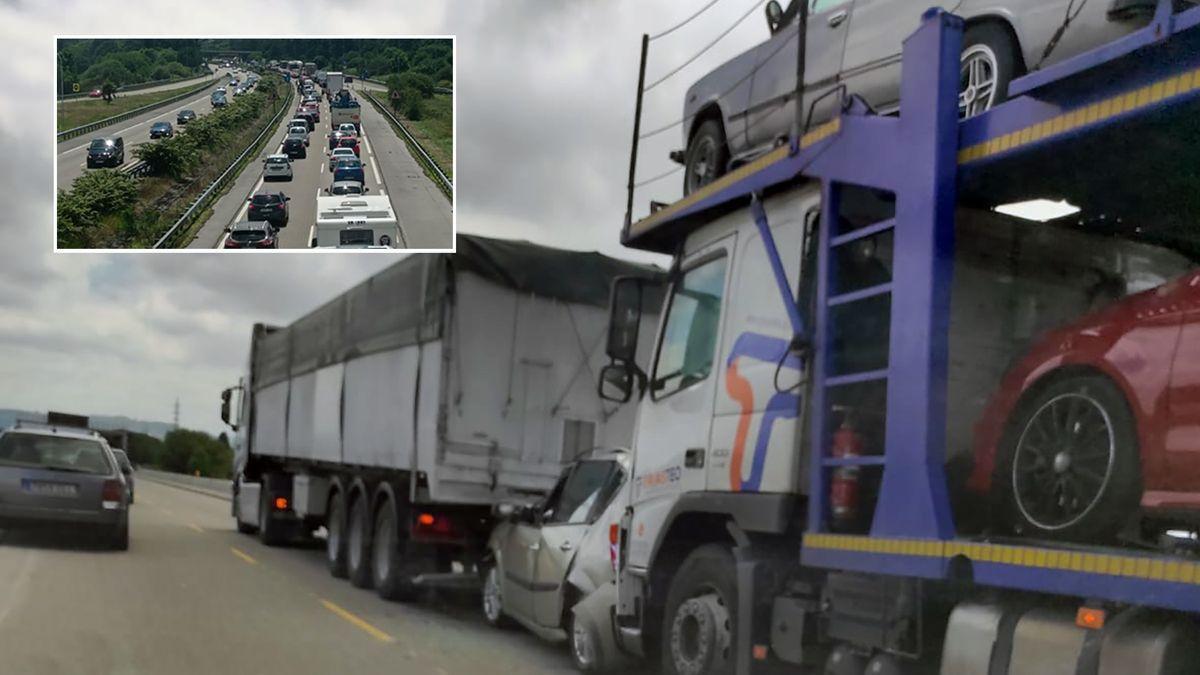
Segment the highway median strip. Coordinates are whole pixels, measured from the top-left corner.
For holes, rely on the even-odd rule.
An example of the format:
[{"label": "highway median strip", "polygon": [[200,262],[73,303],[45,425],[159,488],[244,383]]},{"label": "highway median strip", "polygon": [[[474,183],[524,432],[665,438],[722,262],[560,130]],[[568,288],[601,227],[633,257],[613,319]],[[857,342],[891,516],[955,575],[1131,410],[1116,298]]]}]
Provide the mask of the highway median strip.
[{"label": "highway median strip", "polygon": [[366,632],[376,639],[383,642],[389,643],[393,643],[397,640],[393,636],[377,628],[366,621],[345,609],[330,601],[325,599],[321,599],[321,603],[330,611],[353,625]]}]

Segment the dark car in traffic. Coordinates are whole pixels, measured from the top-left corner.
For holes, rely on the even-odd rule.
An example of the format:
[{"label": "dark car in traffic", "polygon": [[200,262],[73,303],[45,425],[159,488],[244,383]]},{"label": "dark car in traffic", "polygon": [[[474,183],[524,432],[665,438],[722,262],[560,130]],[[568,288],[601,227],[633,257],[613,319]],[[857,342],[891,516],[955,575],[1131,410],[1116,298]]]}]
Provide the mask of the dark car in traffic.
[{"label": "dark car in traffic", "polygon": [[154,139],[173,136],[173,126],[168,122],[156,122],[151,127],[149,133],[150,138]]},{"label": "dark car in traffic", "polygon": [[274,192],[261,191],[248,199],[249,203],[247,219],[251,221],[266,221],[277,227],[287,227],[289,216],[288,203],[291,199],[282,192]]},{"label": "dark car in traffic", "polygon": [[298,110],[294,116],[296,118],[303,118],[308,123],[309,131],[311,131],[315,128],[317,120],[317,116],[312,112],[303,108]]},{"label": "dark car in traffic", "polygon": [[282,153],[291,158],[306,158],[307,154],[307,147],[304,139],[295,137],[285,139],[282,146]]},{"label": "dark car in traffic", "polygon": [[270,223],[263,220],[242,222],[237,223],[229,228],[229,233],[225,240],[224,249],[278,249],[278,230]]},{"label": "dark car in traffic", "polygon": [[180,125],[184,125],[188,122],[196,119],[196,113],[190,109],[183,109],[177,115],[177,123]]},{"label": "dark car in traffic", "polygon": [[117,463],[119,469],[124,476],[126,483],[126,490],[129,505],[134,503],[134,495],[135,483],[133,474],[134,467],[125,450],[117,448],[112,448],[112,452]]},{"label": "dark car in traffic", "polygon": [[87,169],[96,166],[118,166],[124,162],[124,153],[123,138],[119,137],[99,138],[93,139],[88,148],[86,163]]},{"label": "dark car in traffic", "polygon": [[15,427],[0,432],[0,528],[59,532],[65,530],[77,531],[116,550],[128,549],[128,497],[125,477],[106,441],[90,430],[18,423]]}]

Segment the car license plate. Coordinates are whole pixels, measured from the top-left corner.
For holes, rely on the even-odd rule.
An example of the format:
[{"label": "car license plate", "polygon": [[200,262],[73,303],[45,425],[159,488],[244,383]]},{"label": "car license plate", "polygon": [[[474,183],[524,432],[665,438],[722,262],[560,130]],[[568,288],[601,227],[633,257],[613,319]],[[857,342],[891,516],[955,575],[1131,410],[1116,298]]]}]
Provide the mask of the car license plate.
[{"label": "car license plate", "polygon": [[77,497],[78,487],[76,484],[41,481],[22,480],[22,485],[24,490],[33,495],[42,496],[72,498]]}]

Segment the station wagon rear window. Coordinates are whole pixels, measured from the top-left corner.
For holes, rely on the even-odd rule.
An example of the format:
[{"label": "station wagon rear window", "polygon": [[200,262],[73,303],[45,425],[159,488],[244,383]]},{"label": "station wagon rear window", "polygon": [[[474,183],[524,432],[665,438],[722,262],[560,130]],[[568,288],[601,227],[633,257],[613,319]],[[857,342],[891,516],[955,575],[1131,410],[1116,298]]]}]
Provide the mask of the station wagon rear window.
[{"label": "station wagon rear window", "polygon": [[111,465],[100,442],[82,438],[13,432],[0,436],[0,465],[31,467],[81,473],[98,474],[111,474]]}]

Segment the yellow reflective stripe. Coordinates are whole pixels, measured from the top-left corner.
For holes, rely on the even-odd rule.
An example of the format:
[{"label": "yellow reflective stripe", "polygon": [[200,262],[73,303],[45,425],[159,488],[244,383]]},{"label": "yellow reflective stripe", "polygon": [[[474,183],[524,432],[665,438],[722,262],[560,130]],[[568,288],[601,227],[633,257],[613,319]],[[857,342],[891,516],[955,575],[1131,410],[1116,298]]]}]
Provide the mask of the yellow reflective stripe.
[{"label": "yellow reflective stripe", "polygon": [[945,559],[962,556],[978,562],[998,563],[1012,566],[1071,571],[1200,585],[1200,563],[1127,556],[1047,549],[1034,547],[955,541],[867,537],[858,535],[815,534],[804,537],[804,547],[808,549],[832,550]]}]

